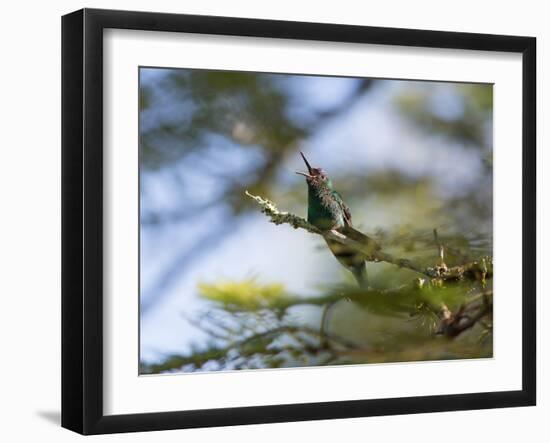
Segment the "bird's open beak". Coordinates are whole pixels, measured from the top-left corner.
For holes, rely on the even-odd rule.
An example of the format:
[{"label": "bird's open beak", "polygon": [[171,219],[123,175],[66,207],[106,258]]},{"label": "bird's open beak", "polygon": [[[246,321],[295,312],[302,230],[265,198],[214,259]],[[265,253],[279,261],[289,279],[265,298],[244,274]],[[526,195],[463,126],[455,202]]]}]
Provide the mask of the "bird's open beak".
[{"label": "bird's open beak", "polygon": [[306,158],[302,152],[300,152],[301,155],[308,169],[309,174],[302,172],[296,171],[296,174],[302,175],[308,178],[311,178],[312,176],[312,169],[309,163]]},{"label": "bird's open beak", "polygon": [[304,154],[302,153],[304,152],[300,152],[301,155],[308,169],[309,174],[312,175],[312,168],[309,163]]}]

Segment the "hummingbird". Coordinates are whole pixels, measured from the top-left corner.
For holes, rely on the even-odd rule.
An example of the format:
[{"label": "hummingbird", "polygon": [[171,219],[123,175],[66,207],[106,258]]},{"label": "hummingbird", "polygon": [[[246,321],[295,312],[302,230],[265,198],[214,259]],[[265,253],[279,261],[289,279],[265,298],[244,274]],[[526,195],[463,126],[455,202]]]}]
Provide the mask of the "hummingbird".
[{"label": "hummingbird", "polygon": [[[372,240],[360,232],[354,229],[352,225],[352,218],[350,210],[339,193],[335,190],[331,180],[322,168],[313,168],[309,163],[304,154],[300,152],[308,171],[307,173],[301,172],[295,172],[305,177],[308,188],[308,222],[322,231],[336,230],[353,239],[379,249],[378,245]],[[338,261],[346,268],[351,271],[359,286],[363,288],[368,287],[366,263],[367,256],[360,252],[336,241],[324,238],[329,248]]]}]

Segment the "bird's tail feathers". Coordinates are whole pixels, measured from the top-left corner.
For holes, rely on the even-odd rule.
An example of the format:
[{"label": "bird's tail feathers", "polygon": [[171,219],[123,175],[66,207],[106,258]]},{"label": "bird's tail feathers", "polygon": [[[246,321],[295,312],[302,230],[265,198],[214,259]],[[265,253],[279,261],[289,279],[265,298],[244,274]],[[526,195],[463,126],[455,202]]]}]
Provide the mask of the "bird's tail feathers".
[{"label": "bird's tail feathers", "polygon": [[333,240],[326,239],[329,248],[334,255],[343,266],[352,272],[360,287],[365,288],[369,287],[368,286],[366,264],[365,259],[367,258],[361,253],[359,253],[345,245]]},{"label": "bird's tail feathers", "polygon": [[381,249],[381,247],[375,240],[354,228],[349,225],[339,229],[340,232],[348,237],[353,240],[366,246],[369,250],[373,252],[377,251]]},{"label": "bird's tail feathers", "polygon": [[368,288],[368,279],[367,274],[366,263],[364,262],[350,269],[354,276],[360,288],[364,288],[364,289]]}]

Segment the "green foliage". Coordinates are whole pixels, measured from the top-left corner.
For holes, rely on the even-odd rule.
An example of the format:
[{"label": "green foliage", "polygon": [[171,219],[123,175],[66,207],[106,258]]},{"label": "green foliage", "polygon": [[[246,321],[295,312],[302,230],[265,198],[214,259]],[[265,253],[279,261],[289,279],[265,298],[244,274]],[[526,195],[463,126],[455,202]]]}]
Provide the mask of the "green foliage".
[{"label": "green foliage", "polygon": [[430,307],[432,312],[437,311],[439,306],[445,304],[454,308],[467,301],[468,297],[463,287],[454,284],[446,287],[436,287],[429,285],[421,288],[410,285],[404,287],[396,290],[372,290],[362,294],[358,293],[353,294],[353,299],[358,305],[367,309],[375,314],[389,316],[408,316],[413,315],[425,308]]},{"label": "green foliage", "polygon": [[320,295],[305,297],[286,293],[283,285],[277,284],[262,285],[253,279],[242,281],[228,281],[209,284],[201,283],[198,288],[200,295],[206,299],[217,304],[217,308],[233,312],[244,311],[258,311],[263,309],[280,310],[286,310],[299,305],[323,306],[329,303],[345,299],[360,307],[378,315],[403,317],[413,315],[427,307],[431,307],[432,311],[438,310],[438,306],[445,304],[452,309],[456,308],[469,300],[468,290],[470,286],[461,282],[446,285],[442,287],[431,284],[420,286],[417,282],[394,289],[361,289],[350,286],[338,286],[324,290]]},{"label": "green foliage", "polygon": [[[328,288],[316,296],[289,295],[281,284],[262,285],[253,278],[242,281],[230,281],[199,285],[200,295],[213,304],[201,322],[192,322],[215,339],[215,343],[186,355],[171,355],[160,364],[142,365],[142,373],[154,373],[184,369],[188,371],[222,368],[230,369],[297,366],[461,358],[492,356],[491,326],[486,326],[472,334],[466,332],[457,340],[437,339],[436,334],[441,321],[441,306],[454,311],[472,305],[485,294],[486,288],[481,286],[474,291],[472,285],[462,281],[449,283],[433,282],[427,284],[421,279],[394,289],[359,289],[348,286]],[[325,312],[318,325],[313,327],[296,319],[296,310],[309,307]],[[328,311],[347,312],[344,323],[337,319],[324,325]]]},{"label": "green foliage", "polygon": [[253,279],[249,279],[244,281],[238,282],[229,281],[225,282],[219,282],[214,284],[200,283],[198,287],[199,294],[207,300],[221,304],[223,308],[229,311],[252,311],[267,308],[272,308],[288,302],[289,297],[285,292],[284,286],[280,284],[261,285]]}]

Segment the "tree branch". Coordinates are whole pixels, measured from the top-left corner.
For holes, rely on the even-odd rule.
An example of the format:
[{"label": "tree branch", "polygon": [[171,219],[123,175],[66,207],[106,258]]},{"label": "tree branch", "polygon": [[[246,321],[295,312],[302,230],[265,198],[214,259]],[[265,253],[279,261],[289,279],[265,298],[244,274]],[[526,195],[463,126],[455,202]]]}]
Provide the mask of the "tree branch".
[{"label": "tree branch", "polygon": [[[240,357],[249,358],[256,354],[271,355],[276,355],[295,348],[288,345],[269,348],[263,341],[270,341],[283,334],[293,335],[303,333],[326,341],[327,346],[312,345],[296,348],[301,351],[305,350],[313,354],[324,352],[334,353],[335,347],[349,350],[359,348],[355,343],[337,335],[324,333],[323,337],[318,330],[305,326],[289,326],[282,326],[251,334],[236,341],[230,341],[224,346],[211,348],[185,355],[171,355],[163,362],[156,364],[143,364],[140,371],[145,374],[154,374],[179,369],[187,365],[192,365],[196,368],[200,368],[209,361],[218,361],[226,359],[231,352],[238,352],[236,358]],[[255,342],[260,342],[260,346],[255,346]]]},{"label": "tree branch", "polygon": [[[448,337],[453,338],[457,336],[466,330],[472,327],[484,317],[492,313],[492,303],[493,291],[486,291],[474,297],[467,303],[461,305],[454,314],[447,306],[443,303],[440,315],[441,319],[438,329],[436,333],[444,335]],[[479,299],[482,300],[480,304]]]},{"label": "tree branch", "polygon": [[382,251],[375,240],[363,234],[360,239],[352,237],[337,230],[322,231],[302,218],[294,214],[280,211],[274,203],[267,199],[253,195],[246,191],[246,195],[256,201],[262,212],[270,218],[271,222],[277,225],[288,224],[297,229],[303,229],[311,233],[319,235],[328,240],[336,241],[365,255],[367,261],[376,262],[384,262],[408,269],[434,279],[445,280],[459,280],[465,278],[473,280],[482,280],[492,276],[492,258],[486,257],[480,260],[449,268],[443,262],[433,267],[424,268],[408,259],[398,258]]}]

